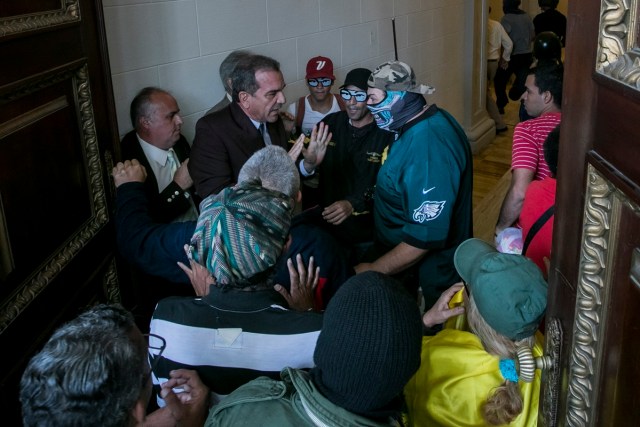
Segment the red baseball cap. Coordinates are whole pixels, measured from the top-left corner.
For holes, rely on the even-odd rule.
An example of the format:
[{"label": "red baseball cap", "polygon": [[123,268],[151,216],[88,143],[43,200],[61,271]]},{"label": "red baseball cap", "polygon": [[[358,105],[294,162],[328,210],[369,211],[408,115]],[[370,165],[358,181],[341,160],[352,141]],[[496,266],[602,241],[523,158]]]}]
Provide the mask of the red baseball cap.
[{"label": "red baseball cap", "polygon": [[333,63],[329,58],[321,56],[317,56],[310,59],[307,64],[306,69],[306,79],[325,78],[329,78],[335,81],[335,77],[333,73]]}]

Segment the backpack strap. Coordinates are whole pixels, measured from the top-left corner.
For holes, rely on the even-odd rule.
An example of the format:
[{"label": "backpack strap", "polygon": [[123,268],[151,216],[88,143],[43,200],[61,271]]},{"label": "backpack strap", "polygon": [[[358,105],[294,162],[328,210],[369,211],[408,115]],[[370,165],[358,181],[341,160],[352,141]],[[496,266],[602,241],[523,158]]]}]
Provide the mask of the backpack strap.
[{"label": "backpack strap", "polygon": [[305,96],[299,98],[298,103],[296,110],[295,126],[297,132],[302,132],[302,124],[305,113]]},{"label": "backpack strap", "polygon": [[529,231],[526,236],[523,246],[522,251],[522,255],[526,255],[527,249],[533,238],[554,214],[555,209],[555,205],[552,205],[538,218]]}]

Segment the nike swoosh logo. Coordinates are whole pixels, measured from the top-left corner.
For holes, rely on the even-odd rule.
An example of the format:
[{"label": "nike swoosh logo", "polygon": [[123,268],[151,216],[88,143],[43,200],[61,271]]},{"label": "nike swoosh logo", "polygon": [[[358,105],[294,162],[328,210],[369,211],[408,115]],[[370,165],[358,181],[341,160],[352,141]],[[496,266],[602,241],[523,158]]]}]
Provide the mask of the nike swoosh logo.
[{"label": "nike swoosh logo", "polygon": [[435,188],[436,187],[433,187],[427,190],[423,189],[422,192],[422,194],[426,194]]}]

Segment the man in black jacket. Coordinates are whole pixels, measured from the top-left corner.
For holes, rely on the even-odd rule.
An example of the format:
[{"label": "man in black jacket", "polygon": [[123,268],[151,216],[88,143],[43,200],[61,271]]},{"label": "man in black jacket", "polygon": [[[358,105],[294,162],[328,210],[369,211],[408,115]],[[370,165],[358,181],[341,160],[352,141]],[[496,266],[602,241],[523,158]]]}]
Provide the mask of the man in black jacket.
[{"label": "man in black jacket", "polygon": [[[153,221],[149,215],[146,201],[142,192],[146,174],[137,162],[118,163],[112,172],[117,190],[115,217],[118,247],[121,256],[143,272],[179,284],[188,284],[190,278],[179,268],[177,262],[190,265],[184,250],[184,245],[189,243],[196,228],[196,221],[187,221],[179,223],[161,224]],[[307,222],[303,214],[292,219],[290,232],[291,238],[287,245],[284,255],[279,259],[275,269],[275,281],[287,287],[289,286],[289,270],[286,262],[288,258],[294,259],[297,254],[302,254],[305,265],[309,263],[310,257],[314,257],[316,265],[320,266],[319,282],[315,292],[317,308],[324,308],[333,294],[344,281],[354,273],[340,247],[329,234]],[[267,189],[282,192],[294,198],[299,188],[299,179],[296,172],[294,179],[298,184],[294,187],[287,183],[286,178],[292,174],[289,167],[293,164],[281,147],[266,147],[254,154],[243,167],[239,177],[239,182],[252,180],[260,182]]]},{"label": "man in black jacket", "polygon": [[363,68],[355,68],[348,73],[343,84],[340,88],[340,95],[345,104],[345,110],[327,115],[322,121],[328,126],[333,137],[329,143],[323,161],[317,169],[319,174],[318,197],[319,207],[317,211],[325,228],[348,247],[355,244],[373,241],[372,196],[384,151],[393,141],[394,135],[377,127],[372,115],[366,105],[367,95],[367,80],[371,74],[370,70]]},{"label": "man in black jacket", "polygon": [[182,123],[178,105],[174,97],[164,90],[153,87],[146,87],[139,92],[133,100],[130,107],[130,116],[134,130],[125,135],[121,143],[122,159],[136,159],[146,168],[148,176],[145,185],[145,190],[150,203],[150,215],[159,222],[184,221],[197,219],[197,211],[190,192],[193,183],[187,169],[190,146],[180,132]]}]

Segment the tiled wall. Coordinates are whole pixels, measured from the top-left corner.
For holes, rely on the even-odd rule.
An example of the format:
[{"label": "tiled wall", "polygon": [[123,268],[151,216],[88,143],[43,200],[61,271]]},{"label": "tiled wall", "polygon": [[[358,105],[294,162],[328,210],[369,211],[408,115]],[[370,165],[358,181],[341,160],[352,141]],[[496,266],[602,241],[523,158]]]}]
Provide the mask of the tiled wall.
[{"label": "tiled wall", "polygon": [[194,135],[196,121],[224,95],[218,72],[219,65],[229,52],[240,48],[271,56],[280,61],[287,86],[285,93],[289,103],[306,93],[303,81],[306,62],[311,56],[322,55],[332,58],[336,69],[336,90],[350,69],[360,66],[371,68],[394,57],[391,17],[395,17],[399,59],[412,65],[420,81],[435,86],[438,91],[428,99],[447,109],[458,118],[462,115],[465,98],[462,82],[465,65],[464,40],[465,6],[470,0],[156,0],[103,0],[119,131],[121,135],[132,129],[128,116],[129,103],[138,90],[146,86],[159,86],[172,92],[178,101],[184,118],[183,132],[190,142]]}]

